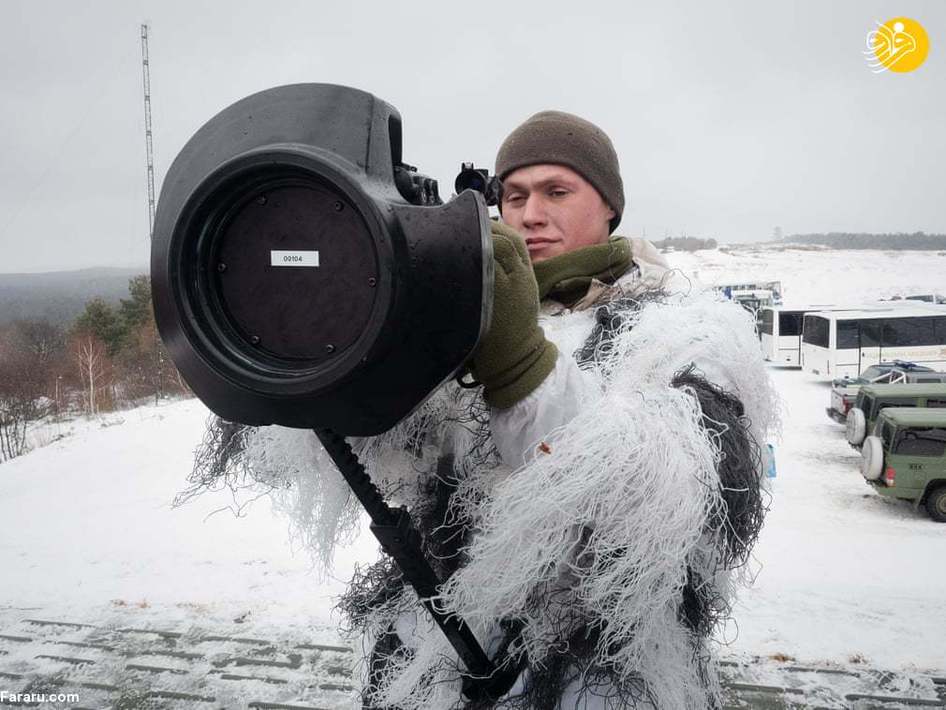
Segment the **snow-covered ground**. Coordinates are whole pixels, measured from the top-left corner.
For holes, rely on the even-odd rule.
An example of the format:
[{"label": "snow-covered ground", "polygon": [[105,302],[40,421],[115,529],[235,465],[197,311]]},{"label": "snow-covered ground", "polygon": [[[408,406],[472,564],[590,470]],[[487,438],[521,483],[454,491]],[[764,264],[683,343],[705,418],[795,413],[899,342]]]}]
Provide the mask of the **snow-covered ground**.
[{"label": "snow-covered ground", "polygon": [[824,412],[830,387],[798,370],[775,370],[772,374],[785,402],[784,438],[776,447],[778,469],[769,514],[756,550],[758,573],[754,586],[742,595],[731,631],[739,630],[731,649],[752,654],[787,654],[803,662],[828,661],[847,663],[854,659],[884,668],[946,669],[946,525],[938,524],[910,504],[881,497],[868,486],[858,471],[859,453],[847,444],[843,426],[830,421]]},{"label": "snow-covered ground", "polygon": [[[287,521],[272,514],[267,499],[257,501],[239,518],[224,509],[233,503],[224,493],[202,496],[177,509],[170,502],[184,487],[208,412],[199,402],[192,400],[136,409],[111,416],[104,422],[74,423],[68,436],[0,466],[0,630],[30,616],[105,625],[118,614],[126,625],[208,629],[212,631],[281,638],[293,633],[324,642],[337,641],[332,597],[341,591],[356,561],[371,562],[378,549],[367,530],[338,557],[333,579],[318,579],[305,552],[290,549]],[[783,654],[802,662],[946,673],[946,530],[909,505],[880,499],[863,481],[856,468],[857,453],[845,443],[842,428],[825,417],[828,385],[798,370],[772,368],[772,376],[784,400],[784,436],[776,444],[778,469],[769,515],[755,554],[756,585],[742,594],[721,655],[737,658]],[[706,283],[738,279],[781,279],[789,301],[848,302],[915,292],[946,291],[946,255],[928,253],[756,250],[670,255],[674,266]]]},{"label": "snow-covered ground", "polygon": [[745,245],[733,249],[667,254],[668,259],[674,267],[708,285],[730,282],[778,280],[782,282],[784,301],[788,304],[860,304],[870,300],[933,292],[946,294],[946,252],[923,251],[821,250],[815,247],[796,249],[766,245]]},{"label": "snow-covered ground", "polygon": [[[772,377],[784,402],[783,440],[775,443],[778,471],[771,508],[755,554],[759,570],[754,587],[743,594],[728,634],[735,637],[727,651],[766,655],[783,653],[805,662],[826,661],[849,663],[852,658],[889,668],[946,669],[946,525],[937,524],[908,504],[879,497],[858,474],[859,453],[846,443],[843,427],[827,418],[823,409],[829,404],[829,383],[795,369],[772,368]],[[673,266],[704,283],[781,280],[786,302],[845,304],[914,293],[946,293],[946,252],[815,251],[748,247],[728,253],[717,251],[668,254]]]},{"label": "snow-covered ground", "polygon": [[48,616],[89,620],[110,609],[132,607],[140,610],[140,617],[159,619],[166,623],[243,617],[244,630],[261,616],[273,625],[331,624],[331,598],[342,589],[356,560],[373,560],[376,546],[364,537],[340,557],[334,579],[318,580],[304,551],[293,551],[288,540],[288,523],[272,514],[267,500],[256,501],[238,518],[227,509],[235,503],[226,493],[207,495],[176,509],[170,504],[176,493],[183,490],[209,411],[196,399],[112,414],[99,421],[71,424],[73,434],[0,467],[0,612],[17,609],[42,610]]}]

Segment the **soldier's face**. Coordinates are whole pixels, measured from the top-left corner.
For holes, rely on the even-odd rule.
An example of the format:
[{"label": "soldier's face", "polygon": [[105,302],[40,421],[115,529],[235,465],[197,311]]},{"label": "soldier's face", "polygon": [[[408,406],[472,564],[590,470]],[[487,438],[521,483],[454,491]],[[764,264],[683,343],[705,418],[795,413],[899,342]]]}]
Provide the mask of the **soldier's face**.
[{"label": "soldier's face", "polygon": [[561,165],[543,164],[521,168],[512,172],[503,180],[502,209],[502,220],[521,233],[525,239],[531,260],[536,262],[584,247],[606,242],[610,232],[609,222],[616,215],[592,185],[574,170]]}]

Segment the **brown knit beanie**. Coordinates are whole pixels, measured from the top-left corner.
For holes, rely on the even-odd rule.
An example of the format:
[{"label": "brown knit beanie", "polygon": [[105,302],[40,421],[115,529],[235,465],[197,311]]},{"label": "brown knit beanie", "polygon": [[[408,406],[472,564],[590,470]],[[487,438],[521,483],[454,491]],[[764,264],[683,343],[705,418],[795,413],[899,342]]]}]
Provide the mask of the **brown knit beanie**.
[{"label": "brown knit beanie", "polygon": [[505,139],[497,154],[495,173],[501,180],[518,168],[539,164],[560,164],[575,170],[597,189],[606,203],[616,214],[609,224],[612,233],[622,217],[625,202],[617,155],[609,138],[599,127],[584,119],[565,112],[550,110],[536,113],[519,126]]}]

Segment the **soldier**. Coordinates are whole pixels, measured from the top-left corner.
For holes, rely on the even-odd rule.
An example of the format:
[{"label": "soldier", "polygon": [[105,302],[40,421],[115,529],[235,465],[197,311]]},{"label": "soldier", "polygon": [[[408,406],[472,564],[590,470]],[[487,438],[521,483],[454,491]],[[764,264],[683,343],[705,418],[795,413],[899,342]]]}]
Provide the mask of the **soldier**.
[{"label": "soldier", "polygon": [[[473,356],[470,370],[481,391],[447,386],[393,432],[362,444],[361,451],[384,477],[400,464],[403,472],[388,480],[388,490],[408,503],[426,534],[428,553],[448,579],[439,603],[466,618],[490,651],[506,647],[524,668],[515,686],[493,706],[503,708],[705,708],[719,705],[719,685],[706,640],[731,603],[733,573],[743,566],[762,521],[760,445],[774,408],[749,317],[740,307],[719,302],[679,281],[650,242],[613,236],[625,203],[617,156],[607,134],[586,120],[559,111],[543,111],[516,128],[499,148],[495,172],[502,181],[499,221],[492,228],[496,264],[492,326]],[[463,708],[459,661],[384,560],[356,584],[343,606],[373,640],[365,693],[366,708]]]},{"label": "soldier", "polygon": [[[521,670],[512,689],[487,707],[532,709],[705,708],[721,705],[715,661],[706,641],[730,608],[734,590],[763,520],[761,445],[772,422],[776,404],[747,311],[700,290],[671,270],[650,242],[613,235],[626,206],[617,155],[606,133],[583,118],[549,110],[531,117],[510,134],[498,151],[495,173],[502,179],[501,217],[492,227],[495,268],[493,320],[470,362],[471,381],[447,383],[391,432],[351,442],[355,451],[390,502],[407,506],[423,535],[426,553],[445,583],[436,604],[466,620],[492,658],[502,649]],[[389,558],[385,557],[355,577],[339,607],[365,642],[364,707],[408,710],[474,707],[463,697],[463,665]],[[357,516],[334,468],[308,432],[273,433],[264,428],[247,436],[246,458],[260,476],[296,449],[300,519],[310,522],[308,536],[325,559]],[[308,437],[293,447],[286,437]]]}]

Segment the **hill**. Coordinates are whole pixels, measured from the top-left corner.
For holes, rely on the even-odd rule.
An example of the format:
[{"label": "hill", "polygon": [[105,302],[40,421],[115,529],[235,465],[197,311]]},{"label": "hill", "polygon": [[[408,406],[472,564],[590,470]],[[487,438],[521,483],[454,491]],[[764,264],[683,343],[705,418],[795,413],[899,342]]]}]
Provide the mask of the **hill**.
[{"label": "hill", "polygon": [[833,232],[831,233],[796,234],[783,238],[782,243],[799,244],[822,245],[838,249],[871,249],[894,250],[946,250],[946,234],[928,234],[923,232],[907,233],[849,233]]},{"label": "hill", "polygon": [[99,267],[72,271],[37,273],[0,274],[0,326],[18,319],[45,319],[55,324],[66,325],[72,322],[82,311],[87,301],[98,296],[111,303],[118,303],[119,299],[128,296],[128,283],[131,277],[148,272],[146,266],[138,269]]}]

